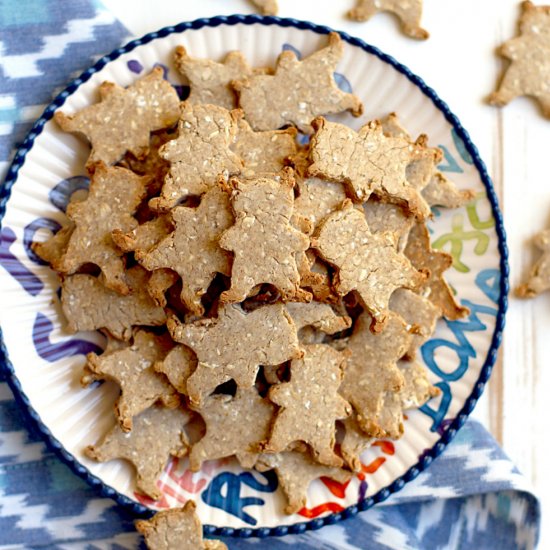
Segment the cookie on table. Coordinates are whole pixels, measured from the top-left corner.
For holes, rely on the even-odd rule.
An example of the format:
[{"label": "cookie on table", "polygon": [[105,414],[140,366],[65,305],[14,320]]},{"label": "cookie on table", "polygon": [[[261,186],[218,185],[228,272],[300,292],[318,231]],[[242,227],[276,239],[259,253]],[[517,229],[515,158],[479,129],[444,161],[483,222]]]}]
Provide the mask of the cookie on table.
[{"label": "cookie on table", "polygon": [[278,5],[277,0],[251,0],[254,5],[259,9],[263,15],[277,15],[278,11]]},{"label": "cookie on table", "polygon": [[424,40],[429,37],[429,33],[424,29],[420,25],[422,14],[422,0],[355,0],[357,5],[348,12],[349,19],[361,22],[367,21],[373,16],[379,12],[386,11],[393,13],[399,18],[403,32],[409,37],[417,39]]},{"label": "cookie on table", "polygon": [[519,21],[519,36],[506,42],[499,48],[498,53],[510,62],[502,77],[497,90],[489,96],[489,103],[499,106],[504,106],[518,96],[529,96],[535,98],[539,103],[542,113],[546,118],[550,118],[550,6],[536,6],[530,0],[526,0],[521,3],[522,11]]},{"label": "cookie on table", "polygon": [[293,51],[285,50],[279,55],[274,74],[253,76],[233,84],[239,95],[239,106],[244,111],[246,119],[255,130],[275,130],[288,125],[294,125],[302,132],[308,134],[312,133],[311,121],[318,116],[350,111],[355,116],[361,116],[363,109],[361,101],[354,95],[340,90],[334,78],[336,67],[343,54],[344,46],[338,33],[331,33],[328,38],[328,45],[300,61]]},{"label": "cookie on table", "polygon": [[194,501],[187,501],[184,507],[165,510],[158,512],[149,520],[139,520],[134,523],[136,528],[144,537],[148,550],[227,550],[227,546],[222,541],[204,539],[202,526],[196,512],[196,506]]},{"label": "cookie on table", "polygon": [[534,241],[535,245],[542,253],[531,269],[528,279],[516,288],[515,292],[518,297],[525,298],[532,298],[545,291],[550,289],[550,230],[544,230],[535,236]]},{"label": "cookie on table", "polygon": [[58,110],[54,115],[54,119],[64,131],[84,135],[91,144],[91,152],[86,167],[92,171],[99,161],[111,166],[120,160],[128,150],[139,159],[148,153],[151,132],[173,126],[178,121],[180,101],[175,90],[163,77],[163,68],[157,67],[145,76],[126,89],[110,82],[104,82],[99,88],[100,102],[85,108],[73,115],[68,115]]}]

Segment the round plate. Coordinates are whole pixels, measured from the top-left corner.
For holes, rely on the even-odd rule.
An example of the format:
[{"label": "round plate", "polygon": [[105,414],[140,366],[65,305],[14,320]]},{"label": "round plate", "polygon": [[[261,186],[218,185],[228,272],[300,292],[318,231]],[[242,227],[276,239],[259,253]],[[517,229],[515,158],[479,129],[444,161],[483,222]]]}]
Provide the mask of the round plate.
[{"label": "round plate", "polygon": [[180,24],[143,37],[103,58],[69,85],[42,114],[17,154],[1,192],[0,314],[6,367],[11,375],[10,383],[50,444],[75,472],[136,513],[143,514],[154,508],[179,506],[188,499],[194,499],[207,533],[244,536],[281,535],[321,526],[352,515],[387,498],[426,468],[450,441],[473,408],[489,376],[501,338],[508,286],[505,237],[495,194],[484,165],[463,127],[437,95],[409,70],[375,48],[343,33],[345,52],[336,76],[340,86],[362,98],[366,113],[358,120],[346,115],[335,118],[358,128],[366,121],[395,111],[412,134],[427,133],[431,143],[440,147],[446,156],[439,168],[460,187],[475,189],[476,199],[459,210],[435,210],[431,225],[433,245],[451,253],[455,262],[447,277],[461,302],[471,310],[470,318],[452,322],[440,320],[434,337],[422,347],[421,357],[442,394],[419,410],[409,411],[402,440],[376,444],[362,455],[364,470],[346,486],[318,480],[310,486],[307,507],[291,517],[282,513],[283,497],[272,474],[246,473],[233,461],[215,461],[205,464],[201,472],[190,473],[186,460],[172,460],[159,481],[164,496],[157,504],[136,494],[132,467],[121,460],[98,464],[84,457],[83,448],[99,440],[113,423],[112,407],[118,391],[111,383],[83,390],[78,383],[85,354],[102,346],[101,336],[94,333],[69,335],[64,331],[57,291],[58,279],[31,251],[32,240],[44,240],[64,220],[64,210],[72,192],[86,186],[84,164],[89,150],[80,139],[61,132],[51,120],[53,112],[60,107],[69,114],[95,102],[98,85],[108,79],[126,87],[158,64],[165,65],[168,79],[175,84],[181,83],[171,61],[174,48],[182,43],[193,56],[219,59],[230,50],[241,50],[253,66],[274,65],[277,56],[285,47],[305,56],[324,45],[329,29],[304,22],[257,16],[231,16]]}]

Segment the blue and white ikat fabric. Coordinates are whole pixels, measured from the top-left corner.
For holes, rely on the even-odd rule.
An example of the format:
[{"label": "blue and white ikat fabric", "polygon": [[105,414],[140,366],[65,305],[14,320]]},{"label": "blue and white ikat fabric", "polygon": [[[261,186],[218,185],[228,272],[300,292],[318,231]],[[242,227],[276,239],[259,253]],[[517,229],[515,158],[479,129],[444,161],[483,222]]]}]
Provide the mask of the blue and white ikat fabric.
[{"label": "blue and white ikat fabric", "polygon": [[[308,533],[268,539],[225,539],[230,549],[237,550],[268,548],[276,550],[290,548],[325,550],[409,550],[474,548],[478,550],[530,550],[536,547],[539,534],[540,515],[539,504],[525,480],[483,427],[475,421],[469,421],[442,455],[424,472],[385,502],[351,519]],[[144,547],[133,527],[133,517],[112,500],[105,498],[78,477],[48,449],[29,423],[13,397],[0,366],[0,548],[40,548],[65,550],[128,549]],[[125,42],[128,32],[109,11],[93,0],[0,0],[0,182],[4,178],[14,151],[44,107],[67,82],[91,64],[96,57],[110,51]]]}]

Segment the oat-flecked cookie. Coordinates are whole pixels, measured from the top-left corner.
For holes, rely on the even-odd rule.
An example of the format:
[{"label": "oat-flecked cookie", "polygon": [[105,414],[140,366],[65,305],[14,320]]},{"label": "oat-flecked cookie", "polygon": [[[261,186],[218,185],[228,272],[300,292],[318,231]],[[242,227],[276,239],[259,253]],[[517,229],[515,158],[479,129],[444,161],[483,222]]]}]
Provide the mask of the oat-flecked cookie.
[{"label": "oat-flecked cookie", "polygon": [[535,236],[534,241],[535,246],[543,253],[532,268],[529,277],[526,282],[517,287],[515,292],[518,297],[525,298],[531,298],[549,289],[550,289],[550,230],[544,230]]},{"label": "oat-flecked cookie", "polygon": [[102,328],[107,329],[115,338],[129,340],[132,335],[132,327],[136,325],[155,326],[163,326],[166,322],[166,315],[163,308],[159,307],[148,294],[146,287],[148,276],[146,271],[139,266],[134,266],[125,273],[130,289],[130,293],[124,296],[106,288],[97,278],[86,274],[78,274],[67,277],[63,280],[62,287],[61,302],[63,311],[68,322],[67,330],[73,333],[78,331],[95,330]]},{"label": "oat-flecked cookie", "polygon": [[296,263],[296,253],[305,251],[309,246],[308,236],[292,227],[291,221],[293,210],[294,196],[293,192],[294,180],[291,170],[285,170],[277,176],[256,178],[242,181],[235,178],[230,181],[233,187],[231,202],[236,218],[234,225],[224,232],[220,239],[220,246],[234,254],[233,265],[231,271],[231,288],[220,296],[222,303],[242,302],[258,284],[271,283],[280,293],[283,301],[309,301],[312,295],[300,288],[300,277]]},{"label": "oat-flecked cookie", "polygon": [[218,185],[220,175],[228,176],[240,173],[243,166],[242,160],[231,150],[238,128],[238,118],[236,113],[214,105],[206,105],[183,102],[181,109],[181,113],[178,125],[178,137],[165,144],[159,151],[160,156],[170,162],[170,170],[166,177],[160,196],[152,199],[149,203],[153,210],[168,210],[190,195],[200,195]]},{"label": "oat-flecked cookie", "polygon": [[401,405],[403,409],[408,409],[420,407],[426,403],[430,399],[439,395],[442,391],[437,387],[432,385],[428,378],[428,372],[425,366],[415,361],[405,361],[401,360],[396,364],[404,378],[404,385],[400,393]]},{"label": "oat-flecked cookie", "polygon": [[286,159],[297,154],[296,129],[292,127],[282,130],[254,131],[243,117],[242,111],[238,111],[239,115],[238,132],[232,150],[244,161],[243,175],[247,177],[264,174],[279,173],[286,165]]},{"label": "oat-flecked cookie", "polygon": [[332,307],[328,304],[316,302],[302,303],[293,302],[287,304],[286,308],[298,330],[300,330],[305,327],[312,327],[326,334],[333,334],[345,330],[351,326],[351,318],[346,315],[340,315],[336,313]]},{"label": "oat-flecked cookie", "polygon": [[135,522],[136,529],[144,536],[148,550],[227,550],[227,546],[219,540],[209,540],[203,539],[202,526],[196,514],[196,504],[192,501],[187,501],[183,508],[177,508],[160,511],[150,520],[139,520]]},{"label": "oat-flecked cookie", "polygon": [[124,252],[132,252],[139,249],[147,251],[151,249],[171,233],[173,229],[173,224],[170,216],[166,214],[160,215],[136,227],[130,231],[126,232],[118,228],[113,230],[111,234],[112,239],[118,248]]},{"label": "oat-flecked cookie", "polygon": [[338,34],[330,33],[328,46],[314,53],[300,61],[293,51],[285,50],[279,55],[274,75],[258,75],[233,83],[239,95],[239,105],[244,111],[247,120],[255,130],[275,130],[287,125],[296,125],[300,131],[308,134],[312,132],[311,121],[318,115],[342,112],[348,110],[358,117],[362,112],[363,108],[360,100],[355,96],[339,89],[334,79],[334,72],[343,53],[344,45]]},{"label": "oat-flecked cookie", "polygon": [[221,248],[218,241],[224,230],[230,227],[233,222],[228,195],[217,185],[203,195],[197,208],[180,206],[173,209],[171,215],[175,230],[150,250],[136,250],[135,256],[142,266],[149,270],[168,268],[178,273],[182,280],[181,300],[192,313],[201,315],[205,312],[200,300],[218,272],[228,276],[231,271],[231,259],[229,254]]},{"label": "oat-flecked cookie", "polygon": [[163,145],[177,136],[175,130],[171,129],[166,129],[151,134],[148,152],[145,156],[137,158],[131,153],[127,153],[117,165],[130,169],[138,175],[146,175],[151,177],[147,190],[148,197],[152,197],[160,192],[166,175],[169,169],[169,163],[159,155],[159,150]]},{"label": "oat-flecked cookie", "polygon": [[360,458],[361,453],[370,446],[374,442],[374,438],[368,435],[362,430],[357,421],[355,413],[342,421],[345,431],[340,447],[340,451],[348,467],[355,472],[361,472],[362,468],[362,464]]},{"label": "oat-flecked cookie", "polygon": [[275,411],[275,406],[267,399],[260,396],[255,386],[247,389],[238,389],[235,396],[221,394],[209,396],[197,411],[205,421],[206,427],[206,432],[203,438],[192,446],[189,457],[191,470],[198,471],[204,461],[228,457],[235,455],[243,468],[250,468],[254,466],[258,455],[259,445],[269,436],[269,430]]},{"label": "oat-flecked cookie", "polygon": [[402,412],[399,408],[395,416],[384,417],[384,412],[388,400],[398,395],[404,385],[404,378],[395,363],[405,355],[410,346],[412,337],[402,319],[396,314],[390,314],[384,330],[378,334],[373,334],[369,328],[370,320],[368,314],[365,313],[356,321],[353,334],[349,339],[348,348],[351,354],[347,361],[340,390],[341,395],[352,405],[357,413],[357,421],[362,430],[371,437],[388,437],[397,438],[402,435]]},{"label": "oat-flecked cookie", "polygon": [[[475,194],[470,190],[460,190],[445,176],[437,170],[437,166],[442,159],[442,151],[433,148],[433,156],[428,155],[408,165],[406,171],[407,180],[411,185],[421,192],[423,198],[431,206],[442,206],[448,208],[456,208],[462,206],[471,200]],[[411,135],[402,125],[395,113],[391,113],[381,120],[384,133],[388,136],[412,141]],[[420,140],[420,144],[426,141],[425,147],[427,147],[427,137],[423,136]]]},{"label": "oat-flecked cookie", "polygon": [[111,429],[99,444],[90,446],[85,449],[85,454],[96,461],[104,462],[119,458],[123,458],[133,464],[137,471],[137,487],[140,491],[154,499],[158,499],[162,495],[157,486],[157,481],[171,455],[180,457],[187,455],[189,446],[185,430],[190,417],[188,412],[181,408],[167,408],[156,405],[147,409],[134,419],[132,432],[125,433],[118,424]]},{"label": "oat-flecked cookie", "polygon": [[158,401],[169,407],[175,407],[179,405],[179,399],[176,391],[162,374],[156,373],[153,367],[155,362],[163,359],[174,344],[168,336],[159,336],[153,333],[138,329],[134,332],[133,341],[123,348],[110,353],[106,352],[100,355],[93,353],[87,354],[87,373],[93,373],[96,379],[106,379],[115,381],[120,387],[121,393],[115,405],[115,411],[122,430],[126,432],[132,430],[132,419]]},{"label": "oat-flecked cookie", "polygon": [[54,114],[54,119],[64,131],[84,134],[93,148],[87,163],[88,168],[93,169],[94,164],[101,161],[108,165],[117,163],[128,150],[139,158],[147,153],[150,141],[150,132],[172,126],[177,122],[179,115],[179,99],[175,90],[163,77],[163,69],[158,67],[126,89],[110,82],[104,82],[99,88],[100,102],[85,108],[71,116],[59,111]]},{"label": "oat-flecked cookie", "polygon": [[314,300],[325,303],[334,303],[338,302],[340,298],[335,292],[332,287],[331,277],[328,270],[327,265],[318,258],[311,248],[304,252],[297,253],[296,258],[297,266],[300,277],[300,286],[310,292],[313,296]]},{"label": "oat-flecked cookie", "polygon": [[194,352],[184,345],[178,345],[171,349],[164,359],[156,362],[154,366],[155,371],[162,373],[167,377],[169,381],[176,390],[183,395],[187,395],[187,380],[195,370],[197,365],[197,359]]},{"label": "oat-flecked cookie", "polygon": [[278,5],[277,0],[252,0],[252,3],[261,10],[262,15],[276,15],[278,11]]},{"label": "oat-flecked cookie", "polygon": [[355,208],[350,201],[346,201],[342,209],[330,215],[322,222],[312,240],[312,244],[320,253],[324,259],[338,268],[334,285],[337,292],[343,296],[355,289],[374,319],[374,329],[378,330],[384,323],[388,312],[388,303],[393,292],[399,287],[416,288],[425,280],[425,274],[416,270],[405,256],[396,251],[395,236],[391,233],[371,233],[363,213]]},{"label": "oat-flecked cookie", "polygon": [[58,264],[66,252],[68,244],[75,227],[74,222],[68,219],[68,222],[46,241],[32,243],[32,250],[43,260],[52,266]]},{"label": "oat-flecked cookie", "polygon": [[55,270],[64,274],[74,274],[83,264],[90,263],[97,265],[101,270],[102,279],[106,286],[122,294],[127,294],[129,290],[125,277],[125,265],[122,253],[114,244],[111,238],[111,232],[116,229],[126,232],[135,228],[138,224],[133,215],[145,195],[147,178],[138,176],[125,168],[109,167],[99,162],[91,180],[88,197],[84,201],[71,202],[67,210],[68,217],[76,225],[69,238],[66,250],[62,257],[52,265]]},{"label": "oat-flecked cookie", "polygon": [[281,487],[287,499],[287,504],[284,509],[285,514],[294,514],[307,505],[307,490],[312,481],[321,477],[326,477],[341,483],[345,483],[350,480],[353,474],[343,469],[325,466],[317,463],[304,453],[293,451],[274,454],[262,454],[258,460],[256,467],[259,471],[275,470]]},{"label": "oat-flecked cookie", "polygon": [[348,12],[348,16],[353,20],[361,22],[367,21],[378,12],[385,11],[393,13],[399,18],[403,32],[408,36],[412,38],[423,40],[429,38],[429,33],[424,29],[420,25],[422,14],[422,0],[356,0],[356,6]]},{"label": "oat-flecked cookie", "polygon": [[426,297],[435,305],[440,308],[443,314],[447,319],[454,320],[462,318],[469,314],[468,308],[459,305],[456,300],[451,289],[443,276],[444,272],[452,266],[452,257],[444,252],[436,251],[431,248],[429,231],[424,224],[416,224],[411,231],[404,253],[415,268],[425,270],[429,275],[417,291]]},{"label": "oat-flecked cookie", "polygon": [[375,120],[367,123],[358,132],[342,124],[327,121],[319,116],[312,123],[316,131],[311,140],[310,157],[312,163],[308,170],[308,174],[345,184],[358,202],[366,202],[374,192],[387,201],[403,204],[419,219],[425,219],[431,215],[431,210],[419,191],[407,181],[407,167],[412,163],[427,158],[432,160],[439,150],[426,147],[424,135],[414,143],[403,137],[385,136],[381,122]]},{"label": "oat-flecked cookie", "polygon": [[293,442],[302,441],[309,445],[316,460],[324,465],[338,467],[342,466],[342,460],[334,452],[336,429],[336,420],[346,418],[351,412],[351,407],[338,393],[346,356],[327,345],[320,344],[304,346],[304,358],[292,360],[290,370],[290,381],[273,386],[269,391],[269,398],[280,407],[274,422],[271,435],[265,446],[267,452],[280,452],[286,450]]},{"label": "oat-flecked cookie", "polygon": [[401,253],[403,251],[408,239],[409,233],[415,222],[415,218],[402,207],[398,205],[384,202],[372,196],[369,200],[363,204],[363,209],[370,231],[376,233],[393,232],[396,238],[397,248]]},{"label": "oat-flecked cookie", "polygon": [[338,209],[342,203],[347,197],[343,185],[338,183],[330,182],[316,178],[308,178],[302,181],[298,181],[297,185],[299,196],[295,199],[294,210],[294,215],[306,219],[310,222],[313,230],[329,214]]},{"label": "oat-flecked cookie", "polygon": [[217,385],[233,378],[239,387],[245,388],[253,386],[260,365],[279,365],[286,361],[300,357],[302,353],[299,347],[296,326],[281,303],[260,307],[249,313],[245,313],[240,306],[232,305],[221,307],[217,319],[204,319],[188,324],[183,324],[174,317],[169,319],[167,325],[174,340],[187,346],[195,352],[198,358],[198,367],[187,381],[187,389],[191,401],[200,406],[203,397],[215,389]]},{"label": "oat-flecked cookie", "polygon": [[388,305],[392,311],[400,315],[411,328],[412,336],[411,344],[406,354],[410,358],[414,358],[418,349],[432,336],[435,330],[437,321],[441,314],[440,308],[434,304],[427,298],[408,289],[397,289],[393,294]]},{"label": "oat-flecked cookie", "polygon": [[175,51],[174,59],[176,68],[180,74],[186,78],[190,87],[190,94],[186,101],[195,104],[207,104],[216,105],[229,110],[237,107],[237,96],[230,84],[235,80],[241,80],[257,72],[247,62],[243,54],[238,51],[230,51],[224,58],[222,62],[217,62],[210,59],[204,59],[191,57],[183,46],[178,46]]},{"label": "oat-flecked cookie", "polygon": [[550,6],[535,6],[531,1],[525,0],[522,4],[522,12],[519,23],[519,36],[504,43],[500,48],[498,53],[508,59],[510,63],[503,76],[497,91],[489,96],[489,103],[500,106],[505,105],[518,96],[531,96],[537,99],[545,117],[550,118]]}]

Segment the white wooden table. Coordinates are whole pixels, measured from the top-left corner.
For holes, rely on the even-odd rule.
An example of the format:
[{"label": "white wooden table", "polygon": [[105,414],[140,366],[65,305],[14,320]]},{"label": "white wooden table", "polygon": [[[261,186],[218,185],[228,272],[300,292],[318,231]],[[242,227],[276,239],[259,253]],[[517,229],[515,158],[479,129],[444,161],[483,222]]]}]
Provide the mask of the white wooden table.
[{"label": "white wooden table", "polygon": [[[469,132],[492,176],[504,214],[510,252],[511,284],[516,286],[536,255],[529,242],[534,233],[550,224],[550,121],[542,118],[535,102],[520,97],[502,111],[486,105],[483,100],[494,88],[503,63],[493,52],[499,44],[515,34],[520,0],[424,0],[423,26],[432,34],[428,41],[419,42],[406,38],[400,33],[396,19],[386,14],[379,14],[368,23],[352,23],[343,16],[355,0],[279,0],[281,16],[310,20],[357,36],[395,57],[424,79],[449,105]],[[544,504],[550,507],[550,439],[549,420],[550,390],[550,367],[544,360],[550,361],[550,292],[533,301],[521,301],[511,298],[504,341],[491,381],[474,414],[489,429],[518,467],[533,483]],[[253,12],[251,5],[244,0],[102,0],[133,34],[139,36],[162,27],[186,20],[224,14]],[[545,533],[544,520],[540,549],[550,548],[550,533]]]}]

